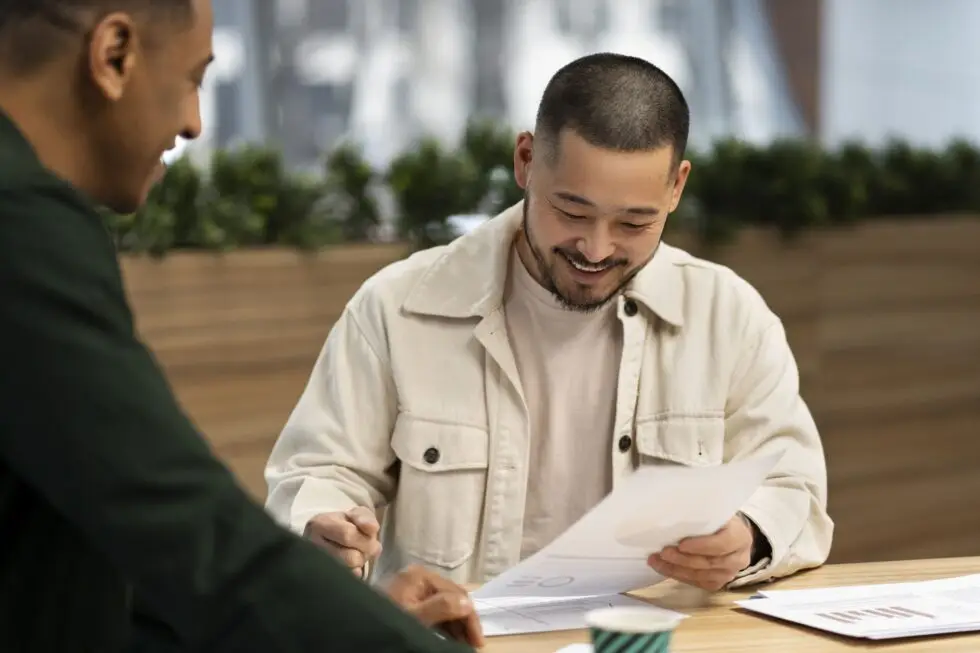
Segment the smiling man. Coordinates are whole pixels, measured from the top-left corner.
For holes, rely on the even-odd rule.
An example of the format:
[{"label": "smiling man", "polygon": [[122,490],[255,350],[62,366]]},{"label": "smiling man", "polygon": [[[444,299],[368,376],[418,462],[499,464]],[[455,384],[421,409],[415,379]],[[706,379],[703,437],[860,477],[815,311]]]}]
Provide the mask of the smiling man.
[{"label": "smiling man", "polygon": [[[650,553],[650,565],[663,574],[706,589],[758,582],[822,564],[829,552],[834,526],[826,513],[826,466],[818,431],[799,393],[798,373],[781,324],[756,291],[734,273],[660,242],[665,223],[680,201],[692,165],[684,159],[690,116],[682,92],[666,74],[648,62],[622,55],[598,54],[575,60],[557,72],[543,92],[534,133],[520,134],[513,157],[516,180],[525,190],[525,201],[449,245],[421,252],[378,273],[357,292],[330,333],[308,385],[272,453],[266,473],[270,488],[267,507],[282,521],[340,557],[359,574],[372,562],[378,579],[408,562],[419,562],[457,581],[481,581],[495,576],[546,545],[604,497],[622,477],[639,465],[712,465],[783,450],[781,463],[746,505],[720,532]],[[387,507],[383,534],[375,515]],[[670,497],[647,497],[652,509]]]},{"label": "smiling man", "polygon": [[279,526],[242,489],[182,412],[154,358],[137,337],[112,241],[101,220],[100,205],[126,213],[139,207],[163,170],[160,157],[179,135],[193,139],[199,132],[198,89],[211,58],[212,14],[209,0],[25,0],[0,3],[0,328],[0,651],[7,653],[117,653],[140,644],[150,651],[277,652],[337,651],[427,653],[471,650],[422,626],[441,624],[450,635],[477,646],[483,641],[475,613],[462,588],[418,566],[397,576],[382,597],[355,579],[332,557]]}]

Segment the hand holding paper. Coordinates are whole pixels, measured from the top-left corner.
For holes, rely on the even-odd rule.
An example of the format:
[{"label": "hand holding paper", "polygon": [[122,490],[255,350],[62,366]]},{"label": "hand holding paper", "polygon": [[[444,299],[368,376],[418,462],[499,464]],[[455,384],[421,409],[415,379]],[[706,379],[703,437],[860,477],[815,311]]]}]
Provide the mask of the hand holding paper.
[{"label": "hand holding paper", "polygon": [[750,565],[753,540],[752,529],[742,515],[735,515],[723,528],[710,535],[684,538],[675,546],[669,546],[650,556],[648,563],[658,574],[710,591],[717,591],[733,580],[739,572]]},{"label": "hand holding paper", "polygon": [[783,454],[775,454],[729,464],[709,467],[656,466],[639,469],[602,502],[548,546],[484,585],[472,595],[488,633],[513,632],[519,628],[510,616],[505,624],[503,615],[519,606],[521,610],[547,608],[549,615],[540,629],[559,629],[581,627],[584,616],[578,606],[589,599],[620,600],[616,595],[656,584],[672,573],[680,575],[679,568],[651,568],[650,553],[658,552],[670,562],[672,546],[688,557],[675,559],[674,565],[711,565],[712,574],[685,572],[694,583],[715,582],[737,565],[736,573],[747,565],[752,536],[745,522],[730,522],[755,491]]}]

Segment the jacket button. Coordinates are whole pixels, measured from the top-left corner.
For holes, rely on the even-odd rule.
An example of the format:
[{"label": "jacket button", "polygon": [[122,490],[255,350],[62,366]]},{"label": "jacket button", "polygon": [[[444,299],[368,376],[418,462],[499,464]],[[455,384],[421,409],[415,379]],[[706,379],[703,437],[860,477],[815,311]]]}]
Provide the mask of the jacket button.
[{"label": "jacket button", "polygon": [[638,308],[636,303],[633,299],[629,299],[625,301],[623,309],[625,314],[630,317],[634,316],[638,313]]},{"label": "jacket button", "polygon": [[423,459],[426,463],[430,464],[434,464],[438,462],[440,458],[440,453],[438,449],[434,447],[430,447],[425,451],[423,455]]},{"label": "jacket button", "polygon": [[618,442],[618,447],[620,452],[625,453],[629,451],[632,445],[632,438],[628,435],[623,435]]}]

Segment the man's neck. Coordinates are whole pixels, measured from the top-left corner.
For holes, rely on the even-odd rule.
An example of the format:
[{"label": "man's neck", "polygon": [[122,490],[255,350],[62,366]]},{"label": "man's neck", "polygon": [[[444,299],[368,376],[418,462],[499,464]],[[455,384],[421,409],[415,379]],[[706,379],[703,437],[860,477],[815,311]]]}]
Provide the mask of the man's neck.
[{"label": "man's neck", "polygon": [[531,248],[530,244],[522,228],[516,233],[514,247],[521,262],[531,277],[543,288],[547,287],[544,281],[538,260]]},{"label": "man's neck", "polygon": [[75,102],[71,97],[71,89],[65,84],[59,86],[52,80],[48,81],[32,80],[28,82],[0,78],[0,108],[11,120],[29,144],[42,165],[55,175],[84,191],[91,191],[97,183],[92,174],[94,168],[86,136],[86,130],[74,111]]}]

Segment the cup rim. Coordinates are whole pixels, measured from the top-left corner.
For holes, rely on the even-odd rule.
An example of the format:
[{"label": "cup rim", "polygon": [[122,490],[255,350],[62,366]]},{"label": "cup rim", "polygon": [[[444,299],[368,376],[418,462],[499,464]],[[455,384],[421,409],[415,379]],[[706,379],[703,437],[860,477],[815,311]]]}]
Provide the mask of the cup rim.
[{"label": "cup rim", "polygon": [[614,606],[594,610],[587,613],[585,619],[587,626],[605,631],[635,634],[665,632],[674,630],[681,621],[683,617],[666,614],[654,607],[636,606]]}]

